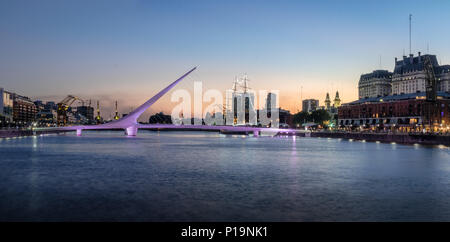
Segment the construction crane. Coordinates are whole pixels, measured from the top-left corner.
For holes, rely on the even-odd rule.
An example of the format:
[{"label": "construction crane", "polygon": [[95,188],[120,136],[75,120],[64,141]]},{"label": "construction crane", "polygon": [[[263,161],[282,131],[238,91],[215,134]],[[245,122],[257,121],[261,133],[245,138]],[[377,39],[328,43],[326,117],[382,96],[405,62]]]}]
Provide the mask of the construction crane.
[{"label": "construction crane", "polygon": [[115,105],[115,113],[114,120],[118,120],[120,118],[118,114],[118,105],[116,100]]},{"label": "construction crane", "polygon": [[430,58],[427,54],[424,59],[425,78],[426,84],[426,100],[430,102],[432,102],[436,101],[437,92],[436,87],[436,79],[433,66]]},{"label": "construction crane", "polygon": [[436,101],[437,97],[437,93],[436,80],[435,74],[432,62],[430,56],[426,55],[424,59],[425,80],[426,84],[426,100],[424,109],[425,115],[425,119],[426,119],[424,123],[428,123],[431,132],[433,130],[434,122],[434,117],[436,117],[436,113],[438,109],[439,109]]},{"label": "construction crane", "polygon": [[99,100],[97,100],[97,115],[95,119],[96,119],[97,124],[101,124],[102,122],[102,118],[100,114],[100,109]]},{"label": "construction crane", "polygon": [[63,126],[67,125],[68,121],[68,118],[67,113],[70,106],[76,101],[78,101],[82,103],[82,106],[84,106],[84,101],[81,99],[72,95],[69,95],[57,104],[57,122],[58,126]]}]

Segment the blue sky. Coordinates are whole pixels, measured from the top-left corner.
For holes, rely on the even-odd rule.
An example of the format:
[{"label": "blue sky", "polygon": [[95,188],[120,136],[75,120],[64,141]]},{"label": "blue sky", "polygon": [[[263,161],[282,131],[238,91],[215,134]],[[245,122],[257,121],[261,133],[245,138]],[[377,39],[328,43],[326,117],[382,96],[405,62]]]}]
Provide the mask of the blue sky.
[{"label": "blue sky", "polygon": [[[351,101],[357,98],[357,82],[360,75],[379,68],[380,55],[382,69],[393,70],[394,57],[401,57],[404,51],[408,55],[408,14],[413,14],[412,48],[414,53],[418,51],[427,52],[427,44],[432,54],[437,54],[442,64],[450,64],[450,1],[265,1],[261,0],[239,1],[198,0],[186,1],[86,0],[74,1],[44,1],[0,0],[0,86],[34,98],[59,100],[68,94],[74,94],[89,99],[101,99],[107,111],[116,99],[121,103],[121,111],[125,112],[140,103],[193,66],[200,66],[197,72],[181,84],[180,88],[192,89],[193,80],[203,81],[204,87],[224,90],[231,87],[234,76],[247,73],[254,89],[280,89],[280,103],[282,107],[295,111],[300,108],[300,86],[303,86],[302,98],[319,98],[322,104],[327,91],[334,93],[338,89],[344,101]],[[171,97],[164,97],[149,112],[167,111]]]}]

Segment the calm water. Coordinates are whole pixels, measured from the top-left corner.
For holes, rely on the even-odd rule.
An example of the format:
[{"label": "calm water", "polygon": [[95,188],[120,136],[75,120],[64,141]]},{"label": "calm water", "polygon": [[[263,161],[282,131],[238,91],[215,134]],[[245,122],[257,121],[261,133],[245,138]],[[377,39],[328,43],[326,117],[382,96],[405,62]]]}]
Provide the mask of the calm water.
[{"label": "calm water", "polygon": [[82,137],[77,137],[73,134],[7,139],[0,139],[0,221],[6,221],[228,221],[411,221],[450,220],[450,148],[374,143],[321,138],[282,138],[230,136],[204,132],[160,132],[140,131],[137,138],[127,138],[120,132],[84,132]]}]

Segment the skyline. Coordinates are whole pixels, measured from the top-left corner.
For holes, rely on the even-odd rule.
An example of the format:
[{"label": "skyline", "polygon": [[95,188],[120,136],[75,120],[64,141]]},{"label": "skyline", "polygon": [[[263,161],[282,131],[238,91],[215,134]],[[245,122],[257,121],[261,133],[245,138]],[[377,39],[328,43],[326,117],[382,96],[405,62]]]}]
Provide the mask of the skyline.
[{"label": "skyline", "polygon": [[[229,1],[225,2],[197,1],[188,3],[181,1],[59,1],[0,1],[0,52],[0,86],[8,90],[37,99],[59,101],[70,93],[92,100],[99,99],[105,114],[113,113],[114,100],[119,100],[119,112],[125,113],[155,93],[167,83],[194,65],[200,68],[177,87],[192,90],[194,81],[203,81],[203,89],[217,89],[223,91],[230,89],[235,76],[247,73],[251,81],[250,86],[254,89],[280,89],[280,106],[293,112],[301,109],[300,89],[302,85],[302,99],[317,98],[322,106],[327,91],[332,99],[337,89],[344,103],[357,100],[357,85],[360,75],[378,69],[381,55],[381,69],[393,70],[395,57],[400,58],[409,51],[408,17],[412,13],[412,52],[436,54],[442,65],[450,63],[448,40],[450,35],[443,27],[450,23],[450,19],[446,15],[450,3],[443,2],[434,6],[420,1],[370,2],[347,1],[343,4],[327,1],[318,3],[287,1],[272,3],[268,1]],[[169,94],[153,106],[146,114],[162,111],[170,113],[171,102]]]}]

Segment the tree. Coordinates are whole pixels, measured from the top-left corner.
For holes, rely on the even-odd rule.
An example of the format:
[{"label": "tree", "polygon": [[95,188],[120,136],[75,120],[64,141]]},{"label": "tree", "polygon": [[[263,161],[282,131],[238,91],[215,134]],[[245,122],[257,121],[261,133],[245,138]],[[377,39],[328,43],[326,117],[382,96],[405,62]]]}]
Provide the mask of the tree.
[{"label": "tree", "polygon": [[328,111],[321,109],[320,109],[312,112],[310,116],[311,116],[315,123],[322,125],[324,125],[324,122],[329,121],[331,118],[331,116]]},{"label": "tree", "polygon": [[309,117],[309,114],[306,112],[302,112],[304,111],[300,112],[296,114],[294,114],[293,119],[294,126],[295,125],[300,125],[300,126],[304,123],[308,122],[309,120],[308,121]]},{"label": "tree", "polygon": [[152,115],[149,119],[149,123],[152,124],[172,124],[171,116],[170,115],[166,115],[162,112]]},{"label": "tree", "polygon": [[326,110],[320,109],[314,111],[310,113],[306,112],[300,112],[294,115],[293,120],[294,124],[300,126],[305,123],[309,122],[313,122],[321,125],[328,124],[331,119],[331,115]]}]

